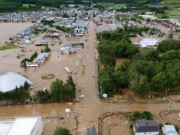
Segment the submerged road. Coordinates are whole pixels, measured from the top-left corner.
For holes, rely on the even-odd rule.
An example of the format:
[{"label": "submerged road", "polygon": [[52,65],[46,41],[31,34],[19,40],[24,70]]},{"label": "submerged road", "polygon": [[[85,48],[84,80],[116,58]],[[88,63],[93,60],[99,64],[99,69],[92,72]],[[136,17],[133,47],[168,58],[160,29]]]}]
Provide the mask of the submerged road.
[{"label": "submerged road", "polygon": [[[0,106],[0,118],[4,119],[5,118],[11,118],[27,116],[32,116],[53,117],[57,117],[57,115],[63,115],[64,114],[64,110],[65,108],[69,108],[74,111],[78,112],[78,119],[80,124],[79,125],[78,130],[79,132],[83,132],[85,131],[87,127],[93,126],[97,127],[97,118],[103,114],[104,112],[117,111],[130,111],[134,110],[145,111],[150,111],[154,114],[157,114],[159,111],[168,109],[167,108],[167,103],[159,104],[110,104],[102,103],[99,98],[98,96],[97,77],[97,69],[96,60],[94,59],[95,51],[96,39],[96,35],[94,30],[96,26],[95,25],[91,20],[88,27],[89,36],[88,37],[88,41],[85,42],[85,48],[84,48],[80,58],[82,61],[80,65],[78,66],[80,67],[77,73],[76,81],[77,83],[78,90],[80,89],[81,91],[76,93],[78,98],[80,95],[84,95],[84,98],[81,99],[79,103],[76,103],[71,105],[66,103],[64,104],[47,104],[41,105],[43,104],[32,105],[10,106]],[[73,117],[71,117],[69,122],[71,130],[72,128],[73,130],[75,121]],[[178,103],[173,102],[172,104],[172,108],[175,109],[180,109],[180,104]],[[57,113],[58,110],[58,114]]]}]

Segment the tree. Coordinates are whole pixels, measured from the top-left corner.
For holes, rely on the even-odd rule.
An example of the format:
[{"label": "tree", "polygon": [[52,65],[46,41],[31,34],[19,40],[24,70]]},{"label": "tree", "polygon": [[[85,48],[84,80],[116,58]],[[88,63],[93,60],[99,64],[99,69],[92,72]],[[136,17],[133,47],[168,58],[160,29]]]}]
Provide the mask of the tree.
[{"label": "tree", "polygon": [[68,129],[67,128],[59,127],[55,130],[54,135],[72,135]]},{"label": "tree", "polygon": [[142,96],[140,97],[144,97],[147,93],[148,94],[150,90],[150,88],[147,77],[142,75],[139,75],[139,77],[135,79],[130,82],[130,86],[131,90],[140,95]]},{"label": "tree", "polygon": [[50,98],[50,94],[49,91],[45,90],[45,91],[40,90],[42,91],[37,91],[36,95],[36,99],[40,102],[38,103],[47,103],[48,102]]},{"label": "tree", "polygon": [[117,86],[122,88],[123,87],[128,87],[128,83],[129,85],[128,79],[126,75],[128,73],[116,70],[114,73],[114,79],[115,83]]},{"label": "tree", "polygon": [[152,83],[151,81],[152,87],[153,89],[159,91],[160,92],[164,91],[167,86],[167,78],[165,73],[163,72],[158,73],[156,76],[155,75],[152,79]]},{"label": "tree", "polygon": [[26,80],[24,83],[24,90],[28,90],[29,86],[29,84]]},{"label": "tree", "polygon": [[[76,90],[74,82],[72,76],[68,76],[66,83],[68,85],[70,85],[65,88],[68,89],[70,93],[71,93],[73,98],[75,98],[75,90]],[[69,87],[72,87],[72,90],[70,90],[71,88]]]},{"label": "tree", "polygon": [[50,52],[52,50],[47,46],[49,45],[46,45],[43,51],[44,52]]}]

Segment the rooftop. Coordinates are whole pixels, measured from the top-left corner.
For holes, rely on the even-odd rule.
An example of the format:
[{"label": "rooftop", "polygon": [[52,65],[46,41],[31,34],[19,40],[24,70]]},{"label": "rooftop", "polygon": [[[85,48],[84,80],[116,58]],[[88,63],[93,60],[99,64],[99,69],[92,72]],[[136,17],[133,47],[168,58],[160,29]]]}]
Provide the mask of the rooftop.
[{"label": "rooftop", "polygon": [[41,118],[39,117],[24,117],[20,118],[17,118],[13,121],[1,121],[0,124],[0,135],[32,135],[32,134],[36,128],[34,127],[36,127],[38,123]]}]

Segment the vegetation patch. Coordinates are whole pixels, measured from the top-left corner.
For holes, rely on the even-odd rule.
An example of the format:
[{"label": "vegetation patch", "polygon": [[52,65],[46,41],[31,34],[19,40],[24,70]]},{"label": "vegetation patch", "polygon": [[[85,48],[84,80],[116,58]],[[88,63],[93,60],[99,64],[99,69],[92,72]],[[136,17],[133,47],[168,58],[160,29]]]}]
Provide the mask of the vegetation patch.
[{"label": "vegetation patch", "polygon": [[68,76],[67,80],[65,81],[67,82],[63,82],[62,80],[57,79],[51,83],[50,90],[51,91],[45,90],[43,90],[37,91],[36,96],[37,102],[41,103],[58,102],[72,102],[75,97],[75,85],[73,80],[71,76]]},{"label": "vegetation patch", "polygon": [[34,34],[36,35],[41,34],[47,31],[45,30],[47,29],[35,29]]},{"label": "vegetation patch", "polygon": [[22,7],[26,8],[35,7],[36,7],[36,4],[22,4]]},{"label": "vegetation patch", "polygon": [[19,48],[17,46],[13,45],[4,45],[6,46],[1,46],[0,49],[0,51],[11,49],[14,49]]},{"label": "vegetation patch", "polygon": [[[99,75],[100,93],[104,93],[108,94],[108,97],[112,97],[115,94],[120,93],[122,88],[129,88],[133,92],[138,95],[143,99],[147,97],[148,93],[149,95],[151,90],[152,91],[158,92],[163,94],[164,96],[167,95],[168,91],[175,87],[179,86],[180,78],[179,80],[180,70],[180,45],[179,47],[180,41],[178,40],[168,39],[163,41],[159,43],[157,49],[151,48],[139,48],[132,44],[129,38],[131,34],[138,34],[142,32],[142,31],[146,31],[150,33],[155,30],[146,27],[142,28],[138,28],[134,27],[134,28],[124,26],[124,31],[120,29],[112,32],[102,33],[96,35],[99,41],[97,48],[99,53],[100,65],[103,65],[103,67],[99,66]],[[125,58],[131,59],[123,62],[118,66],[116,64],[116,59],[123,59]],[[158,55],[161,53],[163,55]]]}]

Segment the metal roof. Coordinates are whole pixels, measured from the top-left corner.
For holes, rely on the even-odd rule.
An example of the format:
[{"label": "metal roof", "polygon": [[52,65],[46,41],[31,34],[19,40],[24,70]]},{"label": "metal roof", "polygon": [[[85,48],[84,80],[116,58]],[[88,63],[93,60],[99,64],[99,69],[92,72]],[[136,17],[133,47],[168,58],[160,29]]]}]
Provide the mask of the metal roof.
[{"label": "metal roof", "polygon": [[87,128],[87,130],[86,135],[97,135],[97,132],[95,127],[91,127]]},{"label": "metal roof", "polygon": [[143,119],[141,120],[137,120],[135,124],[134,125],[136,133],[137,132],[159,132],[158,125],[156,122],[157,121],[151,120],[147,120]]}]

